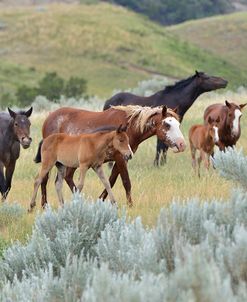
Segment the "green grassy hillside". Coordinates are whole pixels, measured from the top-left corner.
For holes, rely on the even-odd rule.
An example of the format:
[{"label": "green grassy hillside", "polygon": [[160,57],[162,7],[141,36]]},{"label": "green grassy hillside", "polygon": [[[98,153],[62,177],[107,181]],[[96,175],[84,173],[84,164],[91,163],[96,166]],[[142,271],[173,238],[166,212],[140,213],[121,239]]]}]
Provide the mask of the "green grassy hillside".
[{"label": "green grassy hillside", "polygon": [[201,48],[210,51],[215,55],[238,67],[240,72],[246,71],[247,67],[247,12],[240,13],[236,13],[228,15],[214,17],[193,21],[170,27],[169,30],[172,34],[176,34],[180,38]]},{"label": "green grassy hillside", "polygon": [[103,3],[92,5],[53,5],[38,9],[34,7],[10,8],[0,9],[0,94],[7,90],[14,91],[19,84],[33,85],[48,71],[57,71],[59,75],[67,78],[72,75],[85,77],[88,81],[89,93],[108,97],[114,88],[124,88],[136,86],[137,81],[147,78],[153,73],[158,73],[179,78],[187,77],[193,73],[195,69],[202,70],[212,74],[220,75],[230,80],[232,86],[238,86],[246,82],[247,75],[236,66],[229,62],[219,54],[214,54],[182,41],[170,31],[150,21],[146,18],[131,12],[123,8]]}]

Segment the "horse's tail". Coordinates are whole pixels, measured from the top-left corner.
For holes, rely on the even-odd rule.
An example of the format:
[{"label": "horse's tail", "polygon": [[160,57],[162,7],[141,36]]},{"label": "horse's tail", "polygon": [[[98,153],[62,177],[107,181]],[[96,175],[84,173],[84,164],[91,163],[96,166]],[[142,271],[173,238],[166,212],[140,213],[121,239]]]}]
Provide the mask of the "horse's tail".
[{"label": "horse's tail", "polygon": [[36,163],[40,163],[41,161],[41,149],[43,141],[42,139],[39,144],[37,153],[34,159],[35,164]]}]

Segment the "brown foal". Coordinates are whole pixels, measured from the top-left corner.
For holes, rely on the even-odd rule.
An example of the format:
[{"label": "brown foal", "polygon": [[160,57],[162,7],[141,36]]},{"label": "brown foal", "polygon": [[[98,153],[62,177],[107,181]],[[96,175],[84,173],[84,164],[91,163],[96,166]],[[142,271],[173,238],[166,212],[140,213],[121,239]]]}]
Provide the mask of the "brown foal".
[{"label": "brown foal", "polygon": [[189,133],[189,137],[190,147],[192,159],[192,166],[196,173],[196,151],[199,150],[200,154],[197,160],[198,166],[198,177],[200,177],[200,166],[202,159],[204,162],[204,164],[207,169],[209,169],[210,163],[210,156],[212,156],[214,151],[214,146],[219,140],[218,129],[217,125],[219,124],[220,120],[219,116],[216,121],[214,121],[209,117],[207,125],[194,125],[190,128]]},{"label": "brown foal", "polygon": [[30,205],[30,211],[36,204],[36,198],[38,189],[43,179],[55,164],[56,165],[58,172],[55,184],[60,204],[63,205],[64,201],[62,194],[62,185],[65,174],[66,167],[76,168],[80,167],[80,175],[79,184],[77,187],[78,191],[81,192],[84,182],[85,175],[88,169],[92,167],[104,185],[109,195],[111,202],[115,204],[115,199],[111,190],[110,184],[103,171],[102,166],[109,152],[119,151],[126,160],[132,158],[133,153],[129,144],[129,139],[126,133],[127,127],[120,126],[117,130],[106,132],[99,132],[91,134],[72,135],[72,136],[62,133],[53,134],[44,139],[41,148],[41,169],[35,181],[33,194]]}]

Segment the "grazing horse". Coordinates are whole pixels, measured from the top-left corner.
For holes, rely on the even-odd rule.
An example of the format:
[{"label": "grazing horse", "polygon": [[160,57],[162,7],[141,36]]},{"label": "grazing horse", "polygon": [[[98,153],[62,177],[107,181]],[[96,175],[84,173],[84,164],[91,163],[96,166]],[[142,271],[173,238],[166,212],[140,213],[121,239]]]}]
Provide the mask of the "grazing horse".
[{"label": "grazing horse", "polygon": [[242,110],[247,104],[243,104],[239,105],[225,101],[225,105],[223,104],[214,104],[207,107],[204,113],[204,124],[208,124],[210,118],[215,121],[219,115],[221,121],[217,124],[219,131],[219,140],[217,144],[220,150],[225,150],[226,147],[233,147],[238,140],[241,134],[240,119],[242,115]]},{"label": "grazing horse", "polygon": [[[105,102],[103,110],[110,108],[110,106],[123,105],[132,105],[149,106],[154,107],[164,105],[172,109],[178,108],[178,113],[180,117],[180,121],[182,122],[184,116],[187,111],[193,104],[196,99],[202,94],[206,92],[215,90],[221,88],[225,88],[228,82],[220,77],[210,76],[202,72],[196,71],[194,75],[186,79],[182,80],[178,82],[174,85],[165,87],[164,89],[148,97],[139,96],[129,93],[125,92],[119,93],[115,95],[111,98]],[[156,156],[153,164],[158,166],[166,162],[166,158],[168,147],[163,141],[157,140]]]},{"label": "grazing horse", "polygon": [[192,166],[196,173],[196,151],[199,150],[200,154],[197,160],[198,164],[198,177],[200,177],[200,166],[202,159],[204,162],[205,168],[209,169],[210,163],[210,156],[212,156],[214,151],[214,146],[219,140],[218,127],[216,126],[220,123],[220,118],[218,116],[215,122],[211,117],[209,117],[207,125],[194,125],[190,128],[189,133],[189,137],[190,147],[192,159]]},{"label": "grazing horse", "polygon": [[[30,133],[30,123],[29,118],[32,112],[32,106],[29,110],[25,111],[15,112],[8,108],[9,113],[3,112],[0,113],[0,190],[2,197],[2,201],[5,200],[11,188],[12,177],[15,169],[16,161],[19,157],[20,151],[20,144],[25,149],[29,147],[32,140],[29,135]],[[4,174],[4,167],[5,169],[5,177]]]},{"label": "grazing horse", "polygon": [[[70,108],[61,108],[51,113],[44,122],[41,135],[45,138],[54,133],[78,134],[87,132],[91,132],[99,127],[125,125],[128,123],[127,133],[132,151],[135,153],[139,144],[153,135],[157,135],[161,140],[166,142],[172,148],[174,152],[182,152],[185,148],[185,143],[184,138],[179,128],[180,124],[176,113],[165,106],[153,108],[137,106],[117,106],[102,112],[94,112],[85,110]],[[127,201],[130,206],[133,204],[131,194],[131,184],[127,168],[127,163],[119,152],[108,152],[105,162],[111,161],[115,161],[109,180],[112,188],[120,174],[126,193]],[[43,207],[47,204],[46,186],[48,179],[48,173],[41,184],[42,196],[41,203]],[[75,169],[67,168],[65,179],[72,191],[74,187],[73,177]],[[105,189],[99,198],[105,199],[107,196],[107,192]]]},{"label": "grazing horse", "polygon": [[41,148],[41,158],[42,166],[38,176],[36,178],[34,186],[34,190],[30,205],[30,210],[34,207],[38,189],[43,179],[55,164],[57,167],[58,173],[55,184],[60,204],[63,207],[64,201],[62,194],[62,184],[66,167],[76,168],[80,167],[80,179],[77,188],[80,193],[82,190],[86,173],[89,168],[92,168],[96,173],[104,185],[109,195],[111,202],[115,204],[115,199],[111,190],[110,184],[107,178],[105,177],[102,166],[109,152],[113,152],[117,151],[127,160],[132,158],[133,153],[129,144],[129,139],[126,132],[127,127],[122,128],[121,124],[117,130],[105,132],[99,132],[91,134],[70,135],[63,133],[52,134],[43,140]]}]

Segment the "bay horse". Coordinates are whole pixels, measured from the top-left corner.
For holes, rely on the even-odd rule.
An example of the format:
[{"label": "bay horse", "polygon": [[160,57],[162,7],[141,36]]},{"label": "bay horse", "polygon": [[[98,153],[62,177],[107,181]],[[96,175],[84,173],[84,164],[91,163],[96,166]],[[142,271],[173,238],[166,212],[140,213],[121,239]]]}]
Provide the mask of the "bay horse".
[{"label": "bay horse", "polygon": [[[172,109],[178,108],[177,112],[180,117],[180,122],[182,122],[184,116],[188,109],[192,106],[194,102],[201,94],[221,88],[225,88],[228,82],[221,77],[211,76],[203,72],[195,71],[194,75],[188,78],[182,80],[174,84],[175,85],[168,86],[152,95],[147,97],[139,96],[135,95],[131,93],[124,92],[118,93],[106,101],[104,105],[103,110],[107,110],[110,106],[127,105],[132,105],[149,106],[153,107],[165,105]],[[166,161],[168,147],[165,143],[158,139],[156,149],[156,155],[154,161],[154,165],[158,166],[165,163]]]},{"label": "bay horse", "polygon": [[226,99],[225,104],[214,104],[209,106],[205,109],[204,116],[204,123],[208,125],[209,119],[216,120],[219,115],[220,121],[217,125],[219,130],[219,140],[217,143],[217,145],[221,151],[224,151],[226,147],[231,147],[235,146],[241,134],[240,119],[242,115],[242,110],[247,104],[238,105],[232,102],[228,102]]},{"label": "bay horse", "polygon": [[[99,127],[124,125],[128,124],[127,132],[131,149],[135,153],[140,143],[152,136],[157,135],[161,140],[166,142],[172,148],[174,152],[182,152],[185,148],[185,140],[179,128],[180,124],[178,115],[172,110],[167,108],[166,106],[153,108],[137,106],[117,106],[102,112],[96,112],[79,109],[64,107],[53,112],[45,119],[42,129],[42,136],[45,138],[54,133],[78,134],[87,132],[91,132]],[[131,193],[131,184],[127,168],[127,163],[119,152],[109,152],[104,162],[115,161],[109,180],[112,188],[114,186],[119,174],[126,192],[127,203],[131,206],[133,205]],[[42,196],[41,203],[43,207],[47,204],[47,197],[46,186],[48,179],[48,173],[41,184]],[[68,168],[66,172],[65,179],[72,191],[74,187],[73,177],[75,169]],[[107,192],[105,189],[100,196],[103,200],[107,197]]]},{"label": "bay horse", "polygon": [[127,160],[132,158],[133,153],[129,144],[129,139],[126,131],[127,127],[123,127],[120,125],[117,130],[105,132],[102,131],[91,134],[70,135],[63,133],[55,133],[45,138],[40,149],[42,166],[34,184],[34,190],[30,205],[29,211],[31,211],[36,204],[36,198],[38,189],[43,179],[56,164],[58,172],[55,184],[60,205],[63,206],[64,202],[62,191],[62,185],[66,167],[75,168],[80,168],[80,175],[79,184],[77,188],[80,193],[82,190],[86,173],[89,168],[92,168],[96,173],[104,185],[108,193],[112,203],[116,202],[112,192],[110,184],[104,173],[102,166],[109,152],[117,151]]},{"label": "bay horse", "polygon": [[16,112],[8,108],[8,112],[0,112],[0,190],[2,197],[2,201],[5,200],[11,188],[13,174],[15,169],[16,161],[19,157],[20,153],[20,144],[26,150],[30,145],[32,140],[30,136],[30,124],[29,118],[32,112],[32,106],[29,110]]},{"label": "bay horse", "polygon": [[[209,170],[210,162],[210,156],[212,156],[214,152],[214,148],[215,144],[219,141],[218,127],[217,126],[220,121],[219,115],[215,121],[209,117],[207,125],[194,125],[190,128],[189,133],[189,139],[192,161],[192,166],[196,173],[196,167],[198,163],[198,177],[200,177],[200,166],[202,159],[204,162],[205,168]],[[196,161],[196,151],[199,150],[199,156]]]}]

